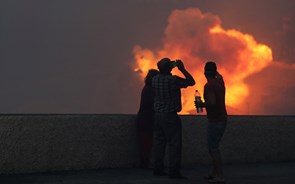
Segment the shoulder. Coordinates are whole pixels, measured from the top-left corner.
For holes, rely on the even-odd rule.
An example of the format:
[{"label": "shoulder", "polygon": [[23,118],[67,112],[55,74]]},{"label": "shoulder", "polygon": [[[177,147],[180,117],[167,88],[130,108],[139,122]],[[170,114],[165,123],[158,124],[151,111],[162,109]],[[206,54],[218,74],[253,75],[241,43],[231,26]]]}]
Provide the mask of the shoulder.
[{"label": "shoulder", "polygon": [[225,86],[224,87],[224,83],[219,83],[221,82],[217,80],[213,80],[209,82],[207,86],[208,89],[210,90],[219,91],[224,90]]},{"label": "shoulder", "polygon": [[172,75],[174,76],[170,76],[175,80],[180,81],[186,80],[185,79],[176,75]]},{"label": "shoulder", "polygon": [[216,91],[216,90],[218,87],[214,81],[209,81],[211,82],[207,82],[204,87],[205,90],[208,91]]}]

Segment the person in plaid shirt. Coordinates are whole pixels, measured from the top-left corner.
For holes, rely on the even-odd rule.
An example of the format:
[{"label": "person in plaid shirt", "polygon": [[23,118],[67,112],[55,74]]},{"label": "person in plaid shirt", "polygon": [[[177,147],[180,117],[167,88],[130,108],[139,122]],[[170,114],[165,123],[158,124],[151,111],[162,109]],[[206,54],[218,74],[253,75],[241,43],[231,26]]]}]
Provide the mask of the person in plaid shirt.
[{"label": "person in plaid shirt", "polygon": [[[154,105],[155,114],[154,137],[154,169],[153,174],[156,176],[160,176],[167,175],[164,169],[164,160],[166,145],[168,145],[169,157],[169,163],[168,172],[169,178],[176,179],[187,179],[180,174],[181,159],[182,145],[182,129],[181,120],[176,112],[180,112],[182,108],[181,101],[181,88],[186,88],[186,87],[195,85],[195,82],[193,78],[185,68],[183,62],[180,60],[172,61],[168,58],[162,58],[157,64],[160,74],[152,78],[152,86],[154,90],[155,94]],[[178,76],[174,76],[170,73],[174,67],[177,67],[179,71],[181,71],[185,78],[182,78]]]}]

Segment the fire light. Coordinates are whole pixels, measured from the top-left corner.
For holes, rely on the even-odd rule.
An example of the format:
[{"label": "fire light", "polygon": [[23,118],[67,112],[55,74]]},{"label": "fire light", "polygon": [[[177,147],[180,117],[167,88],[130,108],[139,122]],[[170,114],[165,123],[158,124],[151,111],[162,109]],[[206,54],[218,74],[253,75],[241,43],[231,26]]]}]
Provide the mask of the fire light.
[{"label": "fire light", "polygon": [[[157,61],[164,57],[168,57],[172,59],[182,59],[188,71],[192,74],[196,81],[197,85],[193,87],[188,87],[182,91],[183,107],[182,114],[188,114],[195,112],[194,103],[194,90],[197,89],[203,93],[203,87],[206,81],[202,71],[206,61],[211,60],[215,61],[218,66],[218,71],[223,75],[226,85],[226,105],[232,109],[237,109],[229,114],[243,114],[243,103],[249,94],[248,87],[244,82],[245,78],[255,73],[260,71],[272,62],[272,51],[268,46],[256,42],[253,36],[249,34],[245,34],[237,30],[232,29],[228,30],[223,29],[219,17],[210,13],[203,13],[198,9],[188,9],[186,10],[177,10],[173,11],[169,18],[169,23],[165,31],[165,36],[162,49],[158,50],[147,49],[140,46],[134,46],[134,52],[135,64],[134,71],[138,72],[141,78],[145,77],[149,69],[156,68]],[[173,74],[181,75],[180,72],[174,69]]]}]

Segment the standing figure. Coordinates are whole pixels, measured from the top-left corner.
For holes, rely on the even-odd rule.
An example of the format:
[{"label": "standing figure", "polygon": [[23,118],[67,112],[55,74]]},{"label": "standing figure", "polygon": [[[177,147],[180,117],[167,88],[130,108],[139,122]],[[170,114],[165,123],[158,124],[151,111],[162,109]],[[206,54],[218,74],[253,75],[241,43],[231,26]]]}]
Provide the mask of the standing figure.
[{"label": "standing figure", "polygon": [[[160,176],[167,175],[164,169],[164,160],[166,145],[168,146],[169,158],[169,163],[168,172],[169,178],[180,179],[187,179],[180,174],[182,145],[182,129],[181,120],[178,115],[177,112],[181,111],[182,107],[181,102],[181,88],[185,88],[189,86],[193,86],[195,82],[193,78],[187,71],[184,66],[183,62],[180,60],[172,61],[168,58],[162,58],[157,64],[160,74],[154,77],[152,81],[152,85],[155,91],[155,100],[154,104],[155,114],[154,139],[153,146],[154,144],[154,170],[153,174],[156,176]],[[175,66],[180,70],[185,77],[186,78],[182,78],[178,76],[174,76],[170,73]]]},{"label": "standing figure", "polygon": [[152,87],[152,78],[160,73],[159,72],[159,71],[154,69],[150,69],[145,79],[145,84],[142,90],[141,95],[140,107],[138,112],[136,121],[137,125],[137,129],[139,142],[140,164],[141,169],[142,168],[147,168],[149,164],[149,160],[152,147],[153,136],[154,120],[154,91]]},{"label": "standing figure", "polygon": [[211,61],[210,61],[205,64],[204,72],[207,82],[204,87],[204,98],[205,102],[195,101],[195,105],[198,109],[198,107],[205,107],[207,112],[208,125],[207,130],[207,144],[209,153],[212,160],[213,166],[212,171],[209,175],[205,177],[209,182],[216,183],[225,183],[225,180],[223,174],[221,157],[219,148],[219,144],[225,131],[227,124],[227,113],[225,103],[225,85],[222,76],[218,73],[216,63]]}]

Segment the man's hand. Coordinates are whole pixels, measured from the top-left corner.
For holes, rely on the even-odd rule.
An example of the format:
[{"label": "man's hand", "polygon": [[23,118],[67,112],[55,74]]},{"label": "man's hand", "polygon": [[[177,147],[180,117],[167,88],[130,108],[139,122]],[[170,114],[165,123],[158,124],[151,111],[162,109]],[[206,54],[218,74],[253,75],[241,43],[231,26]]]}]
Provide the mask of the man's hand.
[{"label": "man's hand", "polygon": [[181,71],[185,70],[183,62],[180,60],[176,60],[177,64],[177,68]]},{"label": "man's hand", "polygon": [[203,107],[203,102],[201,101],[194,101],[195,106],[196,108]]}]

